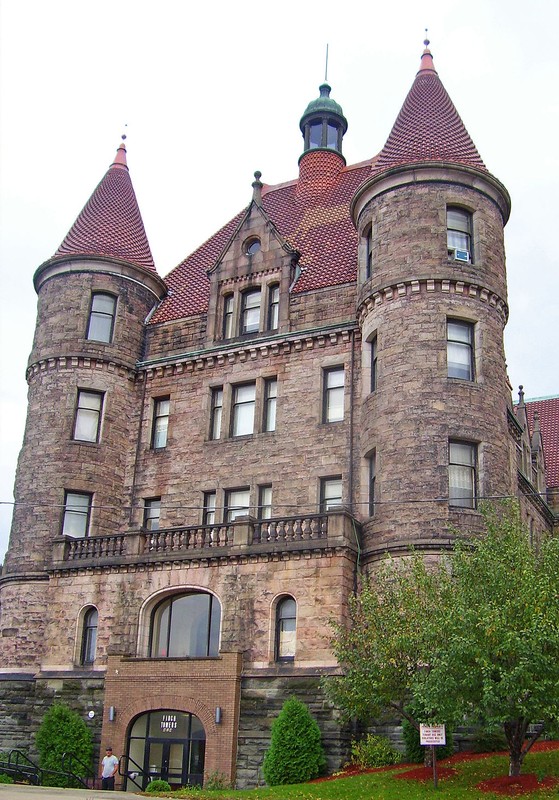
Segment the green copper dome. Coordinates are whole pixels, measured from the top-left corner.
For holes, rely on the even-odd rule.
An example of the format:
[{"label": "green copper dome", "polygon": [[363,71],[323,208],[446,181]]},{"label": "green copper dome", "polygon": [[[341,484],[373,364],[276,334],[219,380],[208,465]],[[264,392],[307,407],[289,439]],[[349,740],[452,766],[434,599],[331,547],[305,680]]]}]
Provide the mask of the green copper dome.
[{"label": "green copper dome", "polygon": [[347,129],[347,121],[343,114],[342,107],[334,100],[330,96],[331,86],[327,83],[323,83],[319,88],[320,96],[309,103],[300,121],[300,129],[304,133],[304,127],[309,118],[313,116],[330,117],[335,117],[337,122],[341,123],[343,134]]}]

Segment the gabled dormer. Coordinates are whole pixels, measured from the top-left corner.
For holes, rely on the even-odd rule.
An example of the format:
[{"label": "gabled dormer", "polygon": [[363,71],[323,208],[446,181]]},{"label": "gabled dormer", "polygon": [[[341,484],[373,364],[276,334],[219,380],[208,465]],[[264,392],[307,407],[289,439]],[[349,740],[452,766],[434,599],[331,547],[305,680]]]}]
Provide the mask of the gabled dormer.
[{"label": "gabled dormer", "polygon": [[259,338],[286,332],[289,327],[289,291],[295,277],[299,254],[282,235],[263,207],[261,173],[256,171],[252,199],[231,237],[207,274],[210,282],[210,296],[208,314],[207,341],[208,345],[221,341],[225,343],[248,338]]}]

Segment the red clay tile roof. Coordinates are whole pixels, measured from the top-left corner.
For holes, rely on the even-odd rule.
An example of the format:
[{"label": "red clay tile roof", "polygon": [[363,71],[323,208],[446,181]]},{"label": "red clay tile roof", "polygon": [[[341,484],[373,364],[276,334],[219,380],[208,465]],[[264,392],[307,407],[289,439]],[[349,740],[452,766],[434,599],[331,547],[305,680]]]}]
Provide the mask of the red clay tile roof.
[{"label": "red clay tile roof", "polygon": [[374,173],[407,164],[428,161],[442,161],[471,166],[487,171],[485,166],[459,115],[436,72],[430,51],[426,47],[421,60],[420,69],[406,98],[386,143],[383,148],[374,167]]},{"label": "red clay tile roof", "polygon": [[[344,167],[342,158],[334,152],[318,150],[307,153],[302,157],[300,179],[275,186],[263,186],[262,201],[265,212],[291,247],[301,253],[299,265],[303,271],[293,291],[300,292],[356,281],[357,272],[357,235],[350,216],[349,206],[356,189],[370,174],[372,159],[350,167]],[[149,322],[154,324],[206,312],[208,308],[209,282],[206,271],[212,267],[233,234],[246,209],[234,218],[173,270],[165,279],[170,292]]]},{"label": "red clay tile roof", "polygon": [[534,412],[538,412],[543,443],[546,468],[547,487],[559,487],[559,396],[525,401],[530,431],[532,434],[534,422]]},{"label": "red clay tile roof", "polygon": [[125,145],[121,143],[113,163],[94,191],[54,256],[54,258],[71,255],[86,255],[111,257],[129,262],[155,272],[155,266],[127,166]]}]

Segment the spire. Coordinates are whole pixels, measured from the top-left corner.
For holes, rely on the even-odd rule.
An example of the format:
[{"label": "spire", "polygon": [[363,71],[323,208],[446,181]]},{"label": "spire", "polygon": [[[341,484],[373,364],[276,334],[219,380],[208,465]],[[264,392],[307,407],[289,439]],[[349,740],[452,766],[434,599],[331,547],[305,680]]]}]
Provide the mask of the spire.
[{"label": "spire", "polygon": [[402,165],[438,161],[468,166],[488,171],[442,83],[435,69],[428,39],[424,39],[425,48],[421,56],[420,67],[389,136],[374,166],[374,171],[378,172]]},{"label": "spire", "polygon": [[126,149],[124,141],[118,148],[113,162],[84,207],[55,254],[54,259],[69,256],[100,256],[122,260],[155,272],[155,266],[126,162]]}]

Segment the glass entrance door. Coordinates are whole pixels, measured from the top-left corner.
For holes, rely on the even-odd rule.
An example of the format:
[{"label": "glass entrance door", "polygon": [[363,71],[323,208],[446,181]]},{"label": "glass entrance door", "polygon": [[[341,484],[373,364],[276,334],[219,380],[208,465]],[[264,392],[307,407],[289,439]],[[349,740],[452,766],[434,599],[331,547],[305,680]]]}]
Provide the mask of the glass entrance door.
[{"label": "glass entrance door", "polygon": [[166,780],[174,790],[186,785],[202,785],[203,780],[205,753],[205,731],[199,719],[192,714],[173,710],[147,712],[135,719],[131,729],[128,742],[128,774],[131,778],[136,772],[135,785],[130,781],[129,789],[137,788],[140,783],[143,789],[152,780],[159,779]]}]

